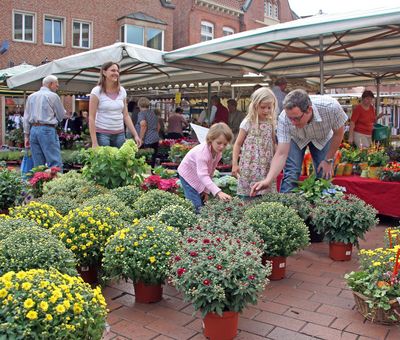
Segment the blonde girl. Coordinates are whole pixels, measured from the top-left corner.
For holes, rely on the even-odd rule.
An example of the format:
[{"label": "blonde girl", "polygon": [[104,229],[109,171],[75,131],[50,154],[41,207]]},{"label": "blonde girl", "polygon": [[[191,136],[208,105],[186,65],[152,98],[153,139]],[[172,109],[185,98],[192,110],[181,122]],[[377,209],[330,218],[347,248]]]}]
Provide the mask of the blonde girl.
[{"label": "blonde girl", "polygon": [[224,123],[216,123],[210,128],[206,137],[206,141],[196,146],[188,152],[178,167],[178,172],[182,187],[186,198],[190,200],[193,204],[197,213],[203,204],[204,198],[210,193],[220,199],[226,201],[231,199],[231,196],[222,192],[222,190],[211,180],[217,165],[221,159],[222,153],[233,138],[232,130]]},{"label": "blonde girl", "polygon": [[[251,102],[248,109],[248,114],[241,123],[239,133],[233,148],[232,165],[232,175],[238,178],[238,187],[237,191],[238,195],[246,197],[250,195],[251,188],[253,184],[265,178],[269,170],[274,153],[277,99],[269,88],[261,87],[254,92],[251,96]],[[269,191],[276,191],[276,186],[271,184]],[[268,190],[263,190],[258,194],[264,194]]]}]

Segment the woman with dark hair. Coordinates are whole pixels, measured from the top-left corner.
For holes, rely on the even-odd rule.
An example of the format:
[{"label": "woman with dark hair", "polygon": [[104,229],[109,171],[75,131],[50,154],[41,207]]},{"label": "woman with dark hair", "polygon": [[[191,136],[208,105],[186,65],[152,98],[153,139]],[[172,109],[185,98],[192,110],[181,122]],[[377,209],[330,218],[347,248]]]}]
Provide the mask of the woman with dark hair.
[{"label": "woman with dark hair", "polygon": [[121,147],[125,141],[124,122],[140,148],[141,141],[137,132],[128,113],[126,95],[125,89],[120,85],[119,76],[120,66],[113,62],[107,62],[102,65],[100,72],[100,78],[97,86],[91,92],[89,104],[89,129],[92,142],[92,147],[103,146],[108,146]]}]

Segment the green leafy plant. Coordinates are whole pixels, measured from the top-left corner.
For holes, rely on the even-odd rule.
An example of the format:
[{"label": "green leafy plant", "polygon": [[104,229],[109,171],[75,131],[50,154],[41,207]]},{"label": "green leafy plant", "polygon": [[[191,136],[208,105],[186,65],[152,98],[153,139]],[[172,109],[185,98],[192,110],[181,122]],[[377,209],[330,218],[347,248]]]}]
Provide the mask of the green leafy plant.
[{"label": "green leafy plant", "polygon": [[89,206],[87,207],[74,209],[64,216],[61,222],[55,225],[51,230],[65,245],[69,249],[75,254],[79,266],[86,266],[97,265],[100,263],[106,242],[117,230],[123,227],[122,221],[119,217],[119,213],[112,210],[111,208],[103,206]]},{"label": "green leafy plant", "polygon": [[186,229],[181,239],[181,245],[174,257],[172,263],[170,282],[175,286],[177,290],[183,293],[185,300],[191,301],[195,310],[200,310],[203,316],[210,312],[214,312],[220,315],[225,311],[241,312],[249,304],[256,304],[258,296],[263,290],[268,281],[267,277],[271,271],[270,265],[263,266],[260,259],[262,251],[252,244],[243,241],[239,238],[222,233],[214,233],[203,230],[199,226],[194,229]]},{"label": "green leafy plant", "polygon": [[108,242],[104,253],[103,264],[104,271],[107,278],[119,278],[130,279],[135,283],[142,282],[146,285],[164,283],[169,271],[169,264],[172,254],[177,251],[179,233],[177,229],[166,225],[155,219],[144,219],[127,228],[118,231]]},{"label": "green leafy plant", "polygon": [[169,226],[175,227],[182,232],[187,228],[195,226],[198,221],[197,215],[191,210],[179,205],[171,205],[163,208],[155,215],[156,219],[157,219]]},{"label": "green leafy plant", "polygon": [[14,218],[10,217],[7,215],[3,215],[0,219],[0,231],[1,239],[5,239],[6,238],[11,234],[20,229],[28,229],[32,227],[36,227],[39,225],[33,220],[32,220],[25,218]]},{"label": "green leafy plant", "polygon": [[176,195],[162,190],[154,189],[146,192],[139,198],[134,202],[133,207],[136,217],[140,219],[146,217],[153,215],[157,213],[163,208],[167,206],[174,205],[178,205],[183,207],[189,210],[193,211],[193,207],[191,202]]},{"label": "green leafy plant", "polygon": [[350,243],[358,246],[358,238],[362,238],[366,232],[378,223],[376,216],[377,212],[374,208],[366,203],[362,200],[353,195],[350,195],[345,197],[329,198],[318,203],[314,210],[312,215],[313,223],[317,230],[324,233],[327,241]]},{"label": "green leafy plant", "polygon": [[368,154],[368,165],[371,166],[381,167],[386,165],[387,164],[389,160],[389,156],[387,155],[386,151],[382,149],[383,150],[377,150]]},{"label": "green leafy plant", "polygon": [[119,187],[111,190],[110,193],[118,197],[121,201],[125,203],[125,205],[131,208],[133,207],[134,201],[135,203],[138,198],[140,198],[143,193],[139,188],[133,185],[129,185],[127,186]]},{"label": "green leafy plant", "polygon": [[166,179],[177,177],[177,171],[175,170],[167,169],[161,166],[158,166],[153,169],[153,172],[155,175],[159,175],[161,178]]},{"label": "green leafy plant", "polygon": [[9,272],[0,277],[0,297],[3,301],[0,305],[0,333],[4,339],[81,339],[87,339],[100,340],[104,331],[107,312],[104,298],[99,287],[93,289],[80,278],[61,273],[55,270],[32,269],[28,271]]},{"label": "green leafy plant", "polygon": [[0,160],[3,161],[21,161],[24,155],[24,153],[20,151],[0,151]]},{"label": "green leafy plant", "polygon": [[62,242],[48,231],[38,226],[27,228],[21,228],[16,230],[0,241],[0,276],[10,271],[17,271],[33,269],[47,269],[54,268],[63,273],[71,275],[77,275],[76,269],[75,258],[72,252],[65,247]]},{"label": "green leafy plant", "polygon": [[69,211],[74,209],[80,206],[80,203],[76,200],[61,194],[58,194],[54,195],[45,195],[39,198],[38,202],[52,206],[63,216],[67,214],[68,214]]},{"label": "green leafy plant", "polygon": [[6,210],[12,207],[21,203],[24,199],[24,193],[26,193],[28,188],[26,184],[21,177],[19,173],[13,170],[9,170],[5,168],[0,168],[0,210]]},{"label": "green leafy plant", "polygon": [[24,142],[24,133],[22,128],[17,128],[12,130],[7,134],[8,139],[18,145],[19,144],[23,144]]},{"label": "green leafy plant", "polygon": [[84,177],[110,189],[133,184],[139,185],[143,180],[143,174],[147,172],[148,167],[145,161],[144,157],[139,158],[135,157],[138,150],[137,146],[133,140],[130,139],[125,142],[121,148],[107,147],[100,147],[83,150],[85,157],[85,165],[82,171]]},{"label": "green leafy plant", "polygon": [[237,192],[237,178],[234,177],[229,175],[224,176],[219,177],[215,177],[214,176],[213,181],[223,192],[232,196],[236,196]]},{"label": "green leafy plant", "polygon": [[271,257],[276,256],[289,256],[296,251],[306,247],[309,243],[309,230],[301,218],[294,209],[286,207],[279,203],[272,202],[270,203],[261,203],[249,209],[245,212],[244,221],[258,233],[264,242],[264,251],[266,255]]},{"label": "green leafy plant", "polygon": [[239,198],[233,198],[231,201],[225,202],[221,200],[215,199],[211,199],[205,203],[204,207],[200,208],[200,219],[208,221],[211,223],[216,223],[222,218],[226,219],[231,221],[231,224],[236,225],[243,219],[245,210],[246,203]]}]

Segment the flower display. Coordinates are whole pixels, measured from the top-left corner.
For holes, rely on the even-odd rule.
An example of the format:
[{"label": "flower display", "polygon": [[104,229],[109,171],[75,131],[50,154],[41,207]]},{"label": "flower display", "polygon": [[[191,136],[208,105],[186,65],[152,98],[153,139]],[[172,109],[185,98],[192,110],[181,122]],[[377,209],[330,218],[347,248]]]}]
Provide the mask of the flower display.
[{"label": "flower display", "polygon": [[381,180],[386,181],[396,182],[400,182],[400,163],[398,162],[394,161],[389,163],[382,169],[381,174]]},{"label": "flower display", "polygon": [[224,176],[219,177],[215,177],[214,176],[213,181],[223,192],[232,196],[236,196],[237,192],[237,182],[238,182],[237,178],[236,178],[232,176],[226,175]]},{"label": "flower display", "polygon": [[55,208],[49,205],[34,201],[32,201],[26,205],[20,206],[10,209],[9,213],[11,217],[20,218],[27,218],[35,221],[39,225],[45,228],[49,229],[53,227],[57,223],[59,223],[62,217]]},{"label": "flower display", "polygon": [[309,230],[303,221],[294,209],[286,207],[279,203],[273,202],[269,203],[265,202],[248,209],[245,213],[244,218],[248,226],[254,229],[264,241],[264,250],[266,255],[271,257],[276,256],[281,256],[285,257],[289,256],[296,251],[305,247],[309,244]]},{"label": "flower display", "polygon": [[33,269],[46,269],[55,268],[61,272],[71,275],[76,275],[76,269],[75,258],[72,252],[66,248],[60,240],[48,231],[38,226],[33,226],[29,228],[21,228],[16,230],[0,241],[0,275],[10,271],[17,271]]},{"label": "flower display", "polygon": [[143,193],[139,188],[133,185],[127,185],[129,186],[124,186],[112,189],[110,193],[116,196],[129,207],[132,208],[133,204]]},{"label": "flower display", "polygon": [[168,192],[156,189],[154,189],[146,192],[139,198],[133,204],[133,208],[135,212],[136,218],[140,218],[147,217],[153,215],[157,213],[163,208],[170,205],[179,205],[189,210],[193,211],[193,206],[191,202],[176,195]]},{"label": "flower display", "polygon": [[400,226],[396,227],[390,227],[385,230],[384,239],[385,247],[388,248],[392,248],[395,246],[400,246]]},{"label": "flower display", "polygon": [[44,183],[50,181],[56,177],[61,170],[61,168],[57,167],[51,167],[50,169],[46,169],[43,171],[36,171],[34,170],[38,168],[33,168],[32,170],[32,174],[31,176],[29,175],[30,178],[28,182],[32,186],[33,192],[33,196],[38,197],[42,196],[43,192],[43,187]]},{"label": "flower display", "polygon": [[89,339],[100,340],[105,328],[106,304],[99,288],[93,289],[80,278],[67,275],[54,270],[33,269],[28,271],[8,272],[0,277],[0,298],[2,302],[0,306],[0,334],[7,339],[34,339],[39,337],[45,339]]},{"label": "flower display", "polygon": [[378,223],[378,219],[376,217],[377,211],[372,207],[354,195],[335,198],[329,198],[319,202],[313,211],[312,216],[313,224],[318,231],[324,233],[327,241],[349,243],[358,246],[358,238],[363,238],[364,234]]},{"label": "flower display", "polygon": [[243,241],[239,238],[220,233],[187,229],[181,239],[181,246],[173,257],[170,278],[170,282],[175,286],[177,290],[183,293],[186,301],[191,301],[195,309],[201,311],[203,316],[210,312],[214,312],[220,315],[225,311],[241,312],[249,303],[256,304],[258,296],[268,282],[267,278],[271,270],[269,263],[264,267],[260,260],[262,251],[253,245]]},{"label": "flower display", "polygon": [[176,143],[170,146],[169,157],[172,161],[177,163],[181,161],[186,155],[197,143],[187,143],[183,144],[180,143]]},{"label": "flower display", "polygon": [[204,207],[200,210],[200,218],[208,221],[212,223],[216,223],[222,218],[228,219],[235,225],[239,223],[243,218],[245,210],[245,202],[238,198],[234,198],[227,202],[221,200],[215,199],[211,199],[205,203]]},{"label": "flower display", "polygon": [[1,215],[0,218],[0,231],[1,239],[4,239],[17,230],[22,229],[28,229],[32,227],[37,227],[38,225],[35,221],[27,218],[14,218],[7,215]]},{"label": "flower display", "polygon": [[187,228],[195,226],[198,221],[197,215],[193,211],[181,206],[177,205],[170,205],[172,206],[167,206],[163,208],[155,215],[157,219],[169,226],[173,226],[182,232]]},{"label": "flower display", "polygon": [[67,214],[68,214],[69,211],[74,209],[80,206],[80,202],[67,196],[61,194],[58,194],[54,195],[45,195],[37,199],[38,202],[52,206],[63,216]]},{"label": "flower display", "polygon": [[145,179],[141,185],[141,188],[146,191],[152,189],[157,189],[170,192],[175,194],[178,188],[177,182],[179,180],[176,178],[171,178],[165,179],[158,175],[151,175]]},{"label": "flower display", "polygon": [[70,148],[72,147],[74,142],[80,140],[81,138],[82,137],[78,134],[76,134],[69,132],[61,131],[58,133],[60,144],[61,142],[62,147],[66,148]]},{"label": "flower display", "polygon": [[16,171],[5,168],[0,168],[0,210],[6,210],[9,208],[19,204],[24,200],[24,192],[28,189],[20,174]]},{"label": "flower display", "polygon": [[368,165],[371,166],[378,167],[382,167],[386,165],[389,160],[389,157],[386,151],[383,147],[378,144],[373,144],[368,150]]},{"label": "flower display", "polygon": [[119,229],[124,226],[119,217],[119,213],[112,210],[111,208],[102,206],[89,206],[82,208],[78,208],[71,211],[57,224],[51,229],[52,233],[59,237],[66,247],[74,253],[79,266],[84,266],[97,265],[101,259],[106,241]]},{"label": "flower display", "polygon": [[137,221],[131,226],[118,231],[107,243],[104,254],[103,263],[103,268],[107,278],[121,278],[130,279],[135,283],[142,282],[146,285],[164,283],[169,271],[169,264],[171,256],[177,251],[178,245],[179,232],[175,227],[168,226],[154,218]]}]

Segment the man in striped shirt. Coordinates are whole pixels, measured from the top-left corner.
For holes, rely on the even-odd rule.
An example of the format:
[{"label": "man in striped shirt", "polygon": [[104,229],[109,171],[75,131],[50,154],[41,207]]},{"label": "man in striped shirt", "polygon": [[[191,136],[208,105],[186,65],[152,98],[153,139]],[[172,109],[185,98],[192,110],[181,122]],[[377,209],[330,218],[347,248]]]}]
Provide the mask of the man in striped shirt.
[{"label": "man in striped shirt", "polygon": [[348,118],[338,102],[334,99],[328,96],[309,96],[304,90],[294,90],[287,95],[283,104],[284,109],[279,116],[277,130],[278,146],[272,161],[270,170],[266,178],[262,181],[255,183],[252,188],[251,195],[256,195],[258,191],[270,186],[284,167],[284,175],[281,187],[281,192],[289,192],[295,188],[301,173],[302,163],[305,151],[308,145],[313,160],[314,166],[317,171],[317,177],[330,178],[333,173],[334,156],[343,138],[344,130],[344,125]]},{"label": "man in striped shirt", "polygon": [[59,97],[56,92],[59,86],[57,77],[52,75],[44,77],[40,90],[30,95],[27,100],[24,115],[25,148],[31,148],[34,167],[45,164],[49,167],[56,166],[62,168],[62,164],[59,139],[57,134],[56,127],[65,117],[66,112]]}]

